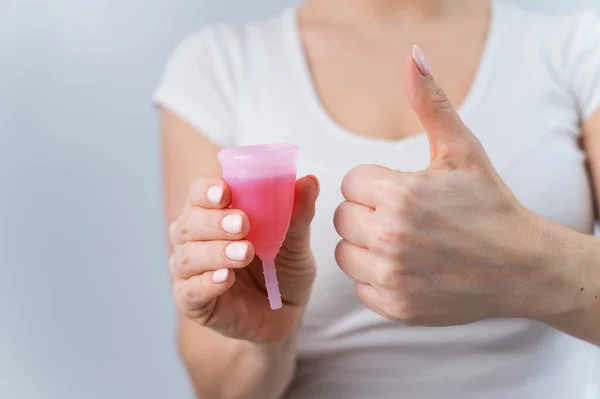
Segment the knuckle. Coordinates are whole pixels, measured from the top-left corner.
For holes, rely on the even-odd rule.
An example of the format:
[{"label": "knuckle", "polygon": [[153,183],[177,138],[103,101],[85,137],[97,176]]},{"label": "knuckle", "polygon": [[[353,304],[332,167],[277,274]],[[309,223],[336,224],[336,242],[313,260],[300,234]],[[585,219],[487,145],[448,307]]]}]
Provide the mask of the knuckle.
[{"label": "knuckle", "polygon": [[373,176],[377,176],[381,175],[382,171],[387,169],[383,167],[378,165],[368,164],[361,164],[351,169],[344,177],[342,181],[342,194],[346,193],[353,186],[357,186],[362,184],[368,181],[369,182],[373,181]]},{"label": "knuckle", "polygon": [[377,224],[373,232],[370,236],[371,240],[369,247],[373,251],[381,253],[385,255],[394,256],[398,255],[402,243],[403,233],[392,223],[387,222]]},{"label": "knuckle", "polygon": [[436,85],[431,85],[429,89],[429,97],[432,102],[436,104],[438,108],[446,109],[453,108],[444,90],[440,86]]},{"label": "knuckle", "polygon": [[180,281],[174,285],[173,293],[173,297],[176,304],[181,310],[186,311],[191,308],[190,303],[190,297],[193,297],[193,292],[190,290],[189,285],[182,281]]},{"label": "knuckle", "polygon": [[383,271],[379,273],[378,278],[378,284],[383,288],[388,289],[396,291],[401,288],[404,282],[405,278],[402,271],[394,267],[386,267]]},{"label": "knuckle", "polygon": [[397,320],[401,320],[404,324],[411,325],[415,325],[418,314],[418,309],[414,301],[407,298],[403,298],[396,301],[392,307],[391,311],[393,315]]},{"label": "knuckle", "polygon": [[413,193],[417,187],[418,183],[415,177],[408,177],[401,182],[388,179],[382,179],[377,184],[378,196],[384,200],[388,204],[390,209],[396,213],[404,216],[409,214],[413,203]]},{"label": "knuckle", "polygon": [[178,264],[180,269],[184,270],[189,269],[190,264],[192,255],[191,254],[191,250],[190,246],[191,244],[187,242],[178,246],[176,250]]},{"label": "knuckle", "polygon": [[193,289],[192,285],[190,284],[184,284],[182,288],[182,297],[184,300],[186,304],[190,304],[194,302],[197,298],[198,292],[197,294],[197,290]]},{"label": "knuckle", "polygon": [[190,225],[191,212],[187,209],[181,216],[178,223],[177,229],[177,233],[179,236],[183,241],[187,241],[189,239],[190,233],[189,227]]},{"label": "knuckle", "polygon": [[200,289],[201,285],[198,285],[198,281],[193,278],[185,281],[181,280],[174,284],[173,297],[176,305],[185,316],[194,321],[204,326],[210,319],[211,309],[210,302],[206,296]]},{"label": "knuckle", "polygon": [[452,146],[447,145],[442,147],[437,150],[435,163],[440,167],[446,169],[453,171],[458,170],[461,165],[456,160],[463,160],[463,156],[458,153],[456,149]]},{"label": "knuckle", "polygon": [[181,295],[181,300],[182,308],[186,313],[189,316],[193,318],[198,318],[198,314],[202,310],[205,303],[202,297],[202,293],[192,284],[183,284]]},{"label": "knuckle", "polygon": [[424,184],[424,180],[426,177],[426,175],[418,173],[413,173],[409,174],[406,174],[403,178],[402,186],[405,188],[403,195],[406,197],[402,197],[406,200],[410,199],[416,195],[418,195],[423,190]]},{"label": "knuckle", "polygon": [[193,278],[189,280],[182,280],[176,281],[173,285],[173,299],[179,310],[189,318],[203,324],[203,320],[206,312],[205,306],[207,304],[203,301],[201,292],[199,292],[197,284],[189,284],[194,280]]},{"label": "knuckle", "polygon": [[386,178],[381,178],[376,181],[374,185],[378,195],[388,198],[396,196],[402,188],[396,181]]}]

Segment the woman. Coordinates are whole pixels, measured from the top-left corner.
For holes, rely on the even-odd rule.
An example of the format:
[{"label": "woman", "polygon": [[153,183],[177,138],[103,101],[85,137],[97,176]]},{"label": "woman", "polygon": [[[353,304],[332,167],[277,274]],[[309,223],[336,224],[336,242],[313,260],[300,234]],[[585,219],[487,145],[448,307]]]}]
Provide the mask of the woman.
[{"label": "woman", "polygon": [[[591,13],[560,16],[537,15],[505,4],[474,0],[311,0],[267,21],[240,27],[224,26],[207,28],[184,42],[174,53],[155,98],[162,107],[166,203],[173,254],[170,261],[175,300],[182,314],[179,330],[180,349],[199,398],[528,398],[587,399],[597,378],[595,348],[600,342],[600,240],[591,236],[594,220],[592,187],[600,187],[600,21]],[[307,177],[297,180],[294,216],[277,264],[284,309],[270,311],[263,286],[260,263],[254,260],[252,245],[243,239],[251,227],[243,212],[229,208],[231,194],[221,176],[216,154],[225,146],[291,141],[300,147],[299,172]]]}]

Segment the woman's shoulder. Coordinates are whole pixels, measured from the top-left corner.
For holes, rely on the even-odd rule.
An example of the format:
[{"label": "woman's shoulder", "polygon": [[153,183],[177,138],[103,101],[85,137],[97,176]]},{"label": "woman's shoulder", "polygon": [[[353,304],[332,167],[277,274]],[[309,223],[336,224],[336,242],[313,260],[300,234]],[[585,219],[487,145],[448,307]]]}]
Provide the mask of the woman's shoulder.
[{"label": "woman's shoulder", "polygon": [[287,25],[289,13],[283,13],[267,20],[240,25],[228,24],[219,24],[203,27],[179,43],[169,56],[160,81],[154,93],[154,103],[174,113],[199,131],[221,146],[233,145],[234,139],[238,100],[249,71],[255,63],[272,58],[273,49],[282,36],[283,31]]},{"label": "woman's shoulder", "polygon": [[573,39],[573,35],[578,31],[583,30],[600,32],[600,17],[597,13],[590,9],[582,9],[566,12],[554,12],[528,9],[516,4],[494,0],[496,10],[501,13],[505,22],[505,28],[521,35],[524,29],[531,34],[539,33],[541,38],[545,37],[554,39],[561,38],[565,40]]},{"label": "woman's shoulder", "polygon": [[545,76],[562,88],[566,94],[573,98],[582,119],[589,117],[600,106],[600,16],[592,10],[582,10],[565,13],[550,13],[527,10],[515,5],[497,2],[496,6],[503,22],[502,31],[506,36],[504,48],[509,50],[507,60],[512,63],[515,58],[528,67],[535,70],[538,83]]},{"label": "woman's shoulder", "polygon": [[289,9],[267,19],[240,24],[222,23],[209,25],[202,27],[179,43],[173,52],[172,57],[192,57],[198,60],[219,60],[223,63],[230,63],[239,64],[244,62],[244,58],[253,55],[252,49],[258,43],[264,44],[269,41],[278,40],[285,28],[285,23],[291,11]]},{"label": "woman's shoulder", "polygon": [[526,9],[518,5],[495,0],[496,16],[501,26],[499,27],[504,37],[504,47],[511,47],[515,50],[520,49],[522,53],[529,54],[528,60],[532,62],[534,58],[548,67],[559,76],[567,74],[572,64],[584,57],[592,59],[587,61],[595,62],[600,48],[600,16],[591,10],[579,10],[567,12],[551,12]]}]

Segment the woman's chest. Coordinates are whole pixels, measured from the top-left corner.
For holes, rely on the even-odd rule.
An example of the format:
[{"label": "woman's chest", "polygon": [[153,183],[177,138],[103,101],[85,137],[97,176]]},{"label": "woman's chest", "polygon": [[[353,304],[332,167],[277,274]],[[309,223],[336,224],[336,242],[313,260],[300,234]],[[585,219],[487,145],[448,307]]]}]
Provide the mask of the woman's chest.
[{"label": "woman's chest", "polygon": [[[266,118],[254,118],[246,124],[246,134],[242,134],[240,144],[287,141],[295,143],[300,149],[298,160],[298,176],[313,174],[321,180],[321,191],[312,228],[312,246],[318,266],[318,273],[305,322],[306,331],[320,331],[324,328],[336,328],[332,320],[343,320],[345,315],[351,318],[364,308],[354,293],[352,281],[337,267],[334,255],[335,247],[340,239],[333,226],[334,211],[344,199],[341,193],[341,183],[344,177],[353,167],[363,164],[377,164],[400,171],[420,171],[429,166],[429,145],[425,133],[400,141],[374,140],[348,134],[329,127],[316,118],[299,102],[294,112],[277,112]],[[578,129],[572,116],[573,110],[567,107],[552,107],[538,98],[523,99],[519,102],[505,104],[500,114],[497,101],[484,97],[482,102],[465,117],[465,122],[479,138],[502,178],[526,208],[535,213],[577,230],[588,233],[592,232],[594,217],[590,183],[585,164],[585,154],[578,144]],[[495,90],[499,97],[503,94]]]},{"label": "woman's chest", "polygon": [[[365,34],[337,34],[330,32],[306,30],[303,34],[305,57],[304,62],[309,72],[309,85],[315,99],[325,116],[346,131],[361,136],[379,139],[396,140],[419,134],[423,129],[407,98],[404,75],[407,68],[407,60],[413,45],[409,36],[400,34],[378,40]],[[421,37],[437,78],[454,105],[459,106],[465,102],[474,83],[482,53],[483,41],[471,40],[468,45],[452,51],[433,40],[427,43],[426,37]]]},{"label": "woman's chest", "polygon": [[[577,230],[588,232],[592,230],[593,216],[592,198],[584,151],[579,144],[580,133],[577,118],[577,111],[561,92],[563,100],[557,101],[558,94],[524,90],[522,94],[513,92],[515,88],[496,81],[490,83],[469,109],[460,113],[466,124],[481,141],[495,167],[508,186],[525,206],[533,212]],[[363,164],[376,164],[402,171],[420,171],[429,166],[429,147],[426,134],[422,133],[400,140],[385,140],[363,137],[342,129],[322,118],[322,114],[315,112],[314,103],[302,95],[284,97],[280,91],[274,91],[261,108],[255,107],[240,120],[239,144],[278,142],[292,142],[301,149],[298,161],[299,175],[314,174],[321,180],[322,190],[318,211],[323,215],[316,228],[316,235],[336,236],[331,226],[328,230],[335,209],[343,199],[340,192],[341,180],[353,167]]]}]

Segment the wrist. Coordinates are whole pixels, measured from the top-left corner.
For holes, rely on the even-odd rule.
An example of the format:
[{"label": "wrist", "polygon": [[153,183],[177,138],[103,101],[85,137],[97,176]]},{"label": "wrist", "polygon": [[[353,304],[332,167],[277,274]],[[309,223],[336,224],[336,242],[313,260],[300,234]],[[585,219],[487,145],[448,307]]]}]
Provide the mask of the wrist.
[{"label": "wrist", "polygon": [[594,236],[581,234],[566,229],[560,256],[564,263],[563,269],[569,274],[565,279],[565,290],[558,295],[568,306],[557,307],[556,311],[537,319],[537,320],[565,333],[596,345],[600,345],[600,301],[600,240]]},{"label": "wrist", "polygon": [[566,314],[579,313],[594,304],[595,297],[600,296],[598,260],[600,259],[600,247],[598,243],[598,239],[593,236],[574,231],[551,221],[540,220],[542,246],[539,250],[538,260],[540,264],[542,283],[538,285],[536,295],[539,304],[536,308],[540,310],[533,318],[543,321],[547,319]]},{"label": "wrist", "polygon": [[[297,353],[297,334],[293,334],[277,342],[269,343],[258,343],[246,341],[237,341],[236,353],[240,355],[235,357],[230,369],[237,378],[236,384],[230,386],[234,392],[230,392],[226,397],[233,398],[279,398],[283,393],[291,381],[295,372]],[[245,387],[239,392],[238,387]]]},{"label": "wrist", "polygon": [[593,307],[597,307],[600,302],[600,243],[597,237],[567,230],[569,237],[564,240],[570,245],[565,245],[562,249],[564,259],[566,263],[565,272],[568,277],[564,280],[569,282],[568,287],[568,295],[571,299],[571,307],[567,309],[567,313],[575,313],[584,312]]}]

